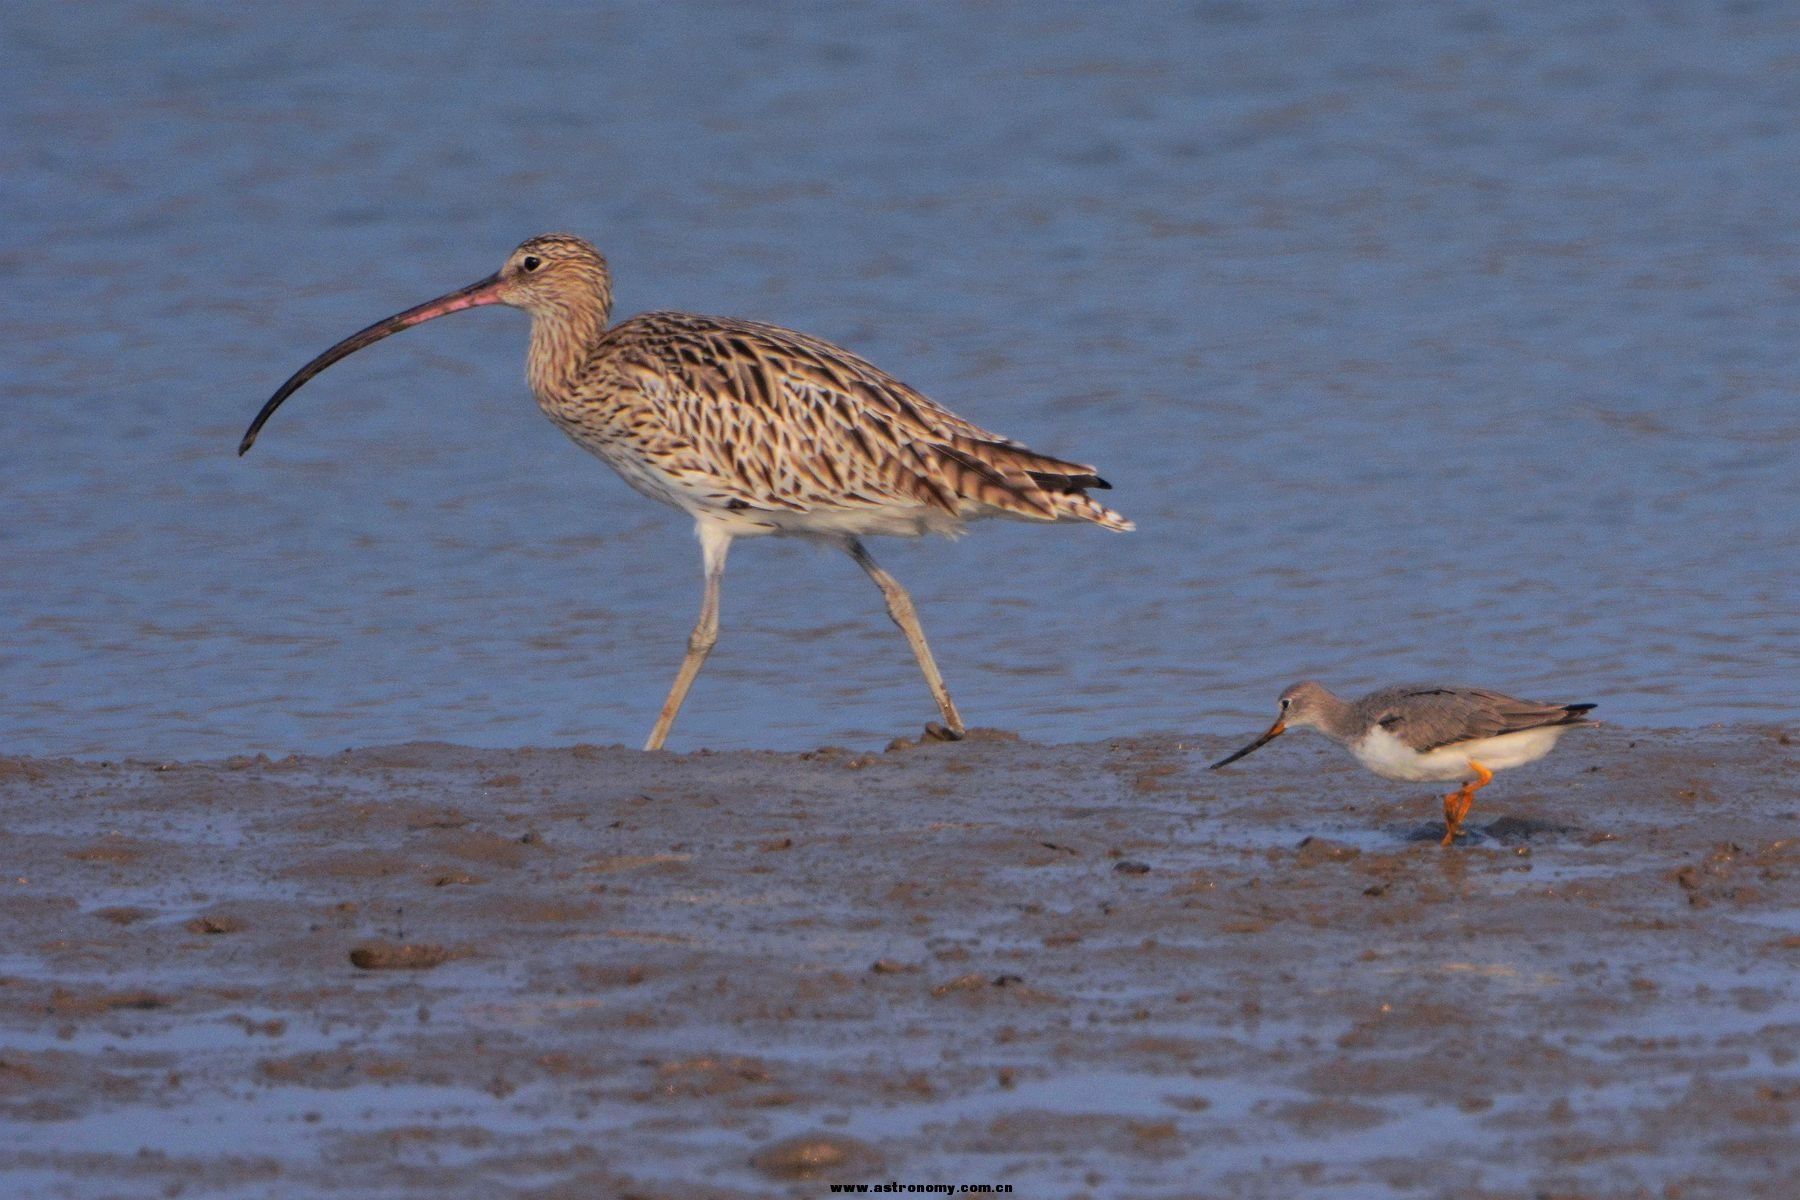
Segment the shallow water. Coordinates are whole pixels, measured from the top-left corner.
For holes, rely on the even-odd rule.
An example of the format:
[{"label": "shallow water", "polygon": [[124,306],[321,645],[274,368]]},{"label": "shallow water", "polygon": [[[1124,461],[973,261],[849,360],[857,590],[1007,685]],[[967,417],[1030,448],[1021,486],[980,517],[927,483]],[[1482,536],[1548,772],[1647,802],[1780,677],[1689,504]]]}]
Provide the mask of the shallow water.
[{"label": "shallow water", "polygon": [[[1622,5],[1199,5],[1125,18],[1084,5],[628,6],[612,13],[399,3],[363,10],[172,5],[12,6],[0,15],[3,391],[10,435],[0,447],[0,747],[35,754],[211,756],[438,738],[483,745],[642,740],[679,657],[699,594],[698,555],[684,519],[642,500],[538,417],[521,380],[525,319],[494,310],[438,322],[339,365],[285,407],[246,460],[232,457],[242,427],[276,385],[316,351],[372,320],[490,272],[522,236],[564,228],[595,239],[614,261],[622,313],[669,306],[771,319],[841,341],[983,425],[1100,467],[1140,533],[991,525],[958,542],[874,547],[913,593],[965,716],[1053,741],[1163,728],[1238,733],[1261,726],[1281,685],[1313,674],[1347,690],[1414,677],[1476,681],[1548,699],[1595,700],[1614,722],[1671,726],[1795,715],[1800,446],[1796,391],[1800,24],[1776,6],[1710,14]],[[723,641],[684,711],[672,748],[877,744],[934,714],[904,645],[852,564],[803,544],[743,543],[726,582]]]}]

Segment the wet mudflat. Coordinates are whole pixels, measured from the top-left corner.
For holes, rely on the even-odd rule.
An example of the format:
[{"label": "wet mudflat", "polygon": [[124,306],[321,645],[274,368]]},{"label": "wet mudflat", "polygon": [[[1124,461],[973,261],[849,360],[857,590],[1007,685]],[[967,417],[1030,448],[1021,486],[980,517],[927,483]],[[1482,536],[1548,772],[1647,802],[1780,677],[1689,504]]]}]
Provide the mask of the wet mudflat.
[{"label": "wet mudflat", "polygon": [[1204,769],[1230,740],[1150,738],[1043,747],[998,735],[876,752],[643,754],[620,747],[491,751],[422,743],[325,757],[167,764],[16,760],[0,763],[6,861],[0,896],[0,1193],[24,1196],[812,1197],[841,1182],[992,1183],[1032,1196],[1785,1196],[1799,1172],[1800,809],[1790,731],[1769,727],[1680,731],[1585,730],[1542,764],[1504,774],[1478,798],[1468,844],[1444,852],[1433,792],[1372,779],[1324,744],[1295,737],[1228,772]]}]

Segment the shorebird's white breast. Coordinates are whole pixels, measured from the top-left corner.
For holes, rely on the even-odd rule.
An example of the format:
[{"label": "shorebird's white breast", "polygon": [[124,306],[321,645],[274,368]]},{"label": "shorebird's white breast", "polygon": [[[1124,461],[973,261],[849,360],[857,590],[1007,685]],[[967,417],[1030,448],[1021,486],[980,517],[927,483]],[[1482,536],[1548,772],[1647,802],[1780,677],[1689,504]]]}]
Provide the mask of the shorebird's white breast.
[{"label": "shorebird's white breast", "polygon": [[1362,766],[1385,778],[1406,781],[1441,781],[1474,779],[1477,775],[1468,765],[1473,759],[1494,772],[1534,761],[1546,755],[1554,746],[1560,736],[1573,726],[1548,726],[1454,743],[1421,754],[1388,731],[1377,727],[1349,747]]}]

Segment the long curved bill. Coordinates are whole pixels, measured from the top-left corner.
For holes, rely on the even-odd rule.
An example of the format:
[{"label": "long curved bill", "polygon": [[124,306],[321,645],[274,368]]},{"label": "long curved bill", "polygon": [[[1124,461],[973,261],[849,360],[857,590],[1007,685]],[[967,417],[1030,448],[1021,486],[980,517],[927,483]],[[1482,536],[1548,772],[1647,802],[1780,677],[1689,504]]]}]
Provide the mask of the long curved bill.
[{"label": "long curved bill", "polygon": [[1285,731],[1287,727],[1283,720],[1277,720],[1271,728],[1251,743],[1212,765],[1210,769],[1217,769],[1241,759],[1274,739]]},{"label": "long curved bill", "polygon": [[250,449],[263,426],[281,404],[310,379],[341,359],[392,334],[441,316],[470,307],[499,303],[500,274],[496,273],[477,282],[380,321],[339,342],[313,359],[288,379],[265,404],[251,423],[238,448],[240,457]]}]

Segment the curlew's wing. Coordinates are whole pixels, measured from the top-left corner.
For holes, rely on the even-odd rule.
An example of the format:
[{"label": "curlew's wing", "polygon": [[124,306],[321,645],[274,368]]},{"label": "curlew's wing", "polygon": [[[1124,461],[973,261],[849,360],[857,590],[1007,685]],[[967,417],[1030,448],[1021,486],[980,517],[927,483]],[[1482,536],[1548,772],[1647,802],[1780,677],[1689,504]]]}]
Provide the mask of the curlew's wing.
[{"label": "curlew's wing", "polygon": [[1374,721],[1421,753],[1451,744],[1547,726],[1583,723],[1593,704],[1547,704],[1525,700],[1480,688],[1425,685],[1409,685],[1385,690],[1362,701],[1375,710]]},{"label": "curlew's wing", "polygon": [[860,357],[819,339],[774,325],[661,311],[632,318],[608,331],[590,365],[607,376],[615,395],[635,390],[657,401],[641,420],[659,425],[655,436],[674,439],[691,449],[691,461],[717,477],[716,485],[751,507],[803,510],[872,507],[910,501],[963,517],[980,506],[1041,520],[1088,519],[1120,529],[1130,523],[1086,498],[1085,491],[1110,486],[1089,466],[1043,455],[962,419]]}]

